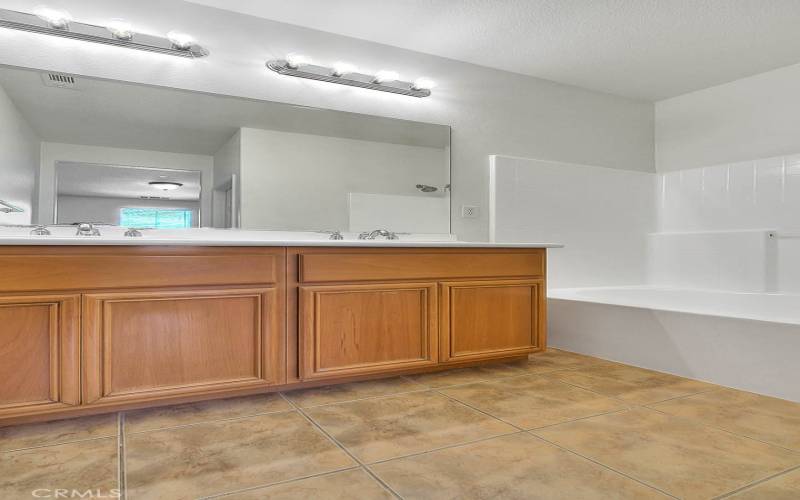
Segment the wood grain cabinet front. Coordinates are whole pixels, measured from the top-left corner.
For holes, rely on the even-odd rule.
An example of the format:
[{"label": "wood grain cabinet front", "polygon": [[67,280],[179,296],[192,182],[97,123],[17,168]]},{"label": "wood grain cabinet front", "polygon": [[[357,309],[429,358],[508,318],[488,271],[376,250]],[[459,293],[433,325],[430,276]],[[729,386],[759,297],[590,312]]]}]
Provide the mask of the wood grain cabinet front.
[{"label": "wood grain cabinet front", "polygon": [[277,290],[273,288],[235,288],[183,291],[153,291],[86,294],[83,298],[83,387],[84,403],[128,402],[180,395],[201,394],[279,384],[283,382],[285,349],[282,332],[283,311]]},{"label": "wood grain cabinet front", "polygon": [[47,412],[79,404],[79,295],[29,295],[0,297],[0,417],[11,417],[32,412]]},{"label": "wood grain cabinet front", "polygon": [[441,311],[440,360],[446,362],[478,360],[523,355],[544,347],[546,299],[543,280],[525,280],[445,282],[441,284]]},{"label": "wood grain cabinet front", "polygon": [[300,375],[303,380],[323,379],[374,373],[390,373],[397,370],[436,365],[438,360],[437,311],[436,283],[394,283],[390,284],[347,284],[316,286],[301,286],[299,292]]}]

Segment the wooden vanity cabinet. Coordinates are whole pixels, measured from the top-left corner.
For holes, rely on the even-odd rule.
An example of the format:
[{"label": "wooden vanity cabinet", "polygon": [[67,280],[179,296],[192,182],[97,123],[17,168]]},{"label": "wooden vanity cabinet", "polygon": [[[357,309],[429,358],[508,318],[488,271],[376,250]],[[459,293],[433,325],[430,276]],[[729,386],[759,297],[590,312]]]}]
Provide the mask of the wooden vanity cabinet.
[{"label": "wooden vanity cabinet", "polygon": [[72,294],[32,294],[15,296],[0,296],[0,419],[35,412],[52,411],[71,407],[80,403],[79,392],[80,387],[79,368],[80,357],[79,346],[79,310],[80,296]]},{"label": "wooden vanity cabinet", "polygon": [[90,246],[0,247],[0,426],[19,422],[287,389],[473,364],[484,361],[518,358],[545,348],[545,249],[460,248],[270,247]]},{"label": "wooden vanity cabinet", "polygon": [[546,326],[546,293],[543,279],[530,280],[498,280],[447,282],[441,283],[441,299],[440,358],[443,362],[481,360],[528,354],[544,346]]},{"label": "wooden vanity cabinet", "polygon": [[387,249],[361,248],[355,249],[306,248],[290,250],[288,259],[297,258],[299,376],[299,380],[336,379],[351,375],[384,373],[442,365],[524,356],[545,346],[545,255],[543,249],[461,249],[421,248]]}]

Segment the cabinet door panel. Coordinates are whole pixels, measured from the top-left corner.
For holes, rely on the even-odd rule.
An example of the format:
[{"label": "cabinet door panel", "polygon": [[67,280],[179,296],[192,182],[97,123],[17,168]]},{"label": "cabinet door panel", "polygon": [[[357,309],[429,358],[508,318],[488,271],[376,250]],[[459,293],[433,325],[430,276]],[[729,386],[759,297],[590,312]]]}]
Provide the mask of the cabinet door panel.
[{"label": "cabinet door panel", "polygon": [[442,284],[442,310],[441,361],[453,361],[491,358],[526,354],[543,346],[545,322],[545,301],[543,281],[538,280],[513,281],[451,282]]},{"label": "cabinet door panel", "polygon": [[84,389],[87,402],[143,399],[165,395],[175,395],[278,383],[282,367],[282,344],[276,340],[280,333],[280,315],[275,289],[242,289],[90,294],[84,297],[84,328],[83,333],[85,369]]},{"label": "cabinet door panel", "polygon": [[37,296],[0,297],[0,416],[34,413],[38,410],[46,411],[63,406],[79,404],[79,357],[78,326],[79,321],[78,296]]},{"label": "cabinet door panel", "polygon": [[437,329],[435,284],[408,284],[312,286],[300,287],[300,329],[301,375],[304,379],[332,378],[355,374],[385,372],[399,369],[437,364]]}]

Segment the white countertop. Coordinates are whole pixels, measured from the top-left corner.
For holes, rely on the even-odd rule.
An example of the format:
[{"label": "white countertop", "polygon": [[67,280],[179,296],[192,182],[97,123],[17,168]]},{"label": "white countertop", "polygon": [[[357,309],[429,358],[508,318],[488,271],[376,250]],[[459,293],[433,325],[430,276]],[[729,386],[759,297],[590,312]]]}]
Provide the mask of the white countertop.
[{"label": "white countertop", "polygon": [[48,227],[53,234],[49,236],[33,236],[29,234],[30,228],[0,227],[0,245],[79,245],[92,246],[115,245],[134,246],[138,245],[215,246],[319,246],[342,247],[411,247],[500,248],[561,248],[562,244],[543,242],[507,243],[458,241],[454,235],[439,235],[407,234],[399,235],[399,240],[359,240],[356,233],[343,233],[345,240],[330,240],[328,234],[312,232],[258,231],[204,228],[198,229],[170,230],[142,230],[143,237],[127,237],[123,235],[125,228],[100,226],[101,236],[75,236],[75,227]]}]

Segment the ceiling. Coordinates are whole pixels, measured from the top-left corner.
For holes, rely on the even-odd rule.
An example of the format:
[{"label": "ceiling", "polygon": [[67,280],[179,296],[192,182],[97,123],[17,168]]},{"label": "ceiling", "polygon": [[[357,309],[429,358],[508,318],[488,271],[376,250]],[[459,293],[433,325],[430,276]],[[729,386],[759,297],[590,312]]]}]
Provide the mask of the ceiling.
[{"label": "ceiling", "polygon": [[356,0],[190,0],[196,3],[366,40],[624,96],[647,100],[659,100],[800,62],[800,0]]},{"label": "ceiling", "polygon": [[[154,197],[165,199],[187,201],[199,201],[201,190],[201,175],[198,171],[90,164],[71,162],[58,162],[56,170],[57,174],[57,193],[61,195],[95,197],[129,198]],[[154,181],[177,182],[183,184],[180,188],[166,192],[148,184]]]},{"label": "ceiling", "polygon": [[73,88],[59,88],[44,85],[48,73],[18,68],[0,67],[0,85],[42,141],[192,154],[213,155],[242,127],[272,130],[428,147],[443,148],[450,145],[450,129],[446,126],[265,101],[260,101],[77,76]]}]

